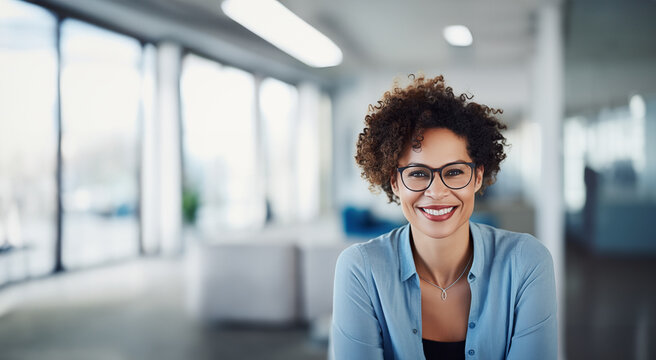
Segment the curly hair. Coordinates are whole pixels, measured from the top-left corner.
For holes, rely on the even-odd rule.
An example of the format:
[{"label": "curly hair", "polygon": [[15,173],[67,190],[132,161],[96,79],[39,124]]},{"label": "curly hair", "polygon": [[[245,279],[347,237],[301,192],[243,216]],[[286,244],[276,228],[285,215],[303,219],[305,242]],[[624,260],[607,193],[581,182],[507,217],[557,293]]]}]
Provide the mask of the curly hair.
[{"label": "curly hair", "polygon": [[392,90],[386,92],[376,105],[369,105],[368,113],[365,117],[365,129],[359,134],[355,159],[362,170],[361,174],[370,184],[369,189],[375,192],[380,188],[386,193],[390,202],[400,203],[398,197],[393,193],[390,181],[398,166],[398,159],[409,145],[416,151],[420,150],[424,130],[432,128],[445,128],[466,139],[468,154],[478,166],[484,166],[483,183],[479,193],[495,182],[501,161],[506,157],[504,150],[507,141],[500,131],[507,127],[494,116],[503,111],[469,101],[474,97],[466,94],[454,95],[452,88],[445,85],[443,75],[428,80],[422,75],[416,76],[410,75],[411,84],[401,89],[396,81]]}]

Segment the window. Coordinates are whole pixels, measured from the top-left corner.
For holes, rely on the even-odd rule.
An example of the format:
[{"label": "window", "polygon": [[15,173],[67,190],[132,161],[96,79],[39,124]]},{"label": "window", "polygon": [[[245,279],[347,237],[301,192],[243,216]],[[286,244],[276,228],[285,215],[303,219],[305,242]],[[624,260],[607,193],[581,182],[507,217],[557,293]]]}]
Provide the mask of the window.
[{"label": "window", "polygon": [[[311,220],[317,217],[320,211],[320,175],[323,170],[324,177],[330,177],[329,171],[325,170],[325,153],[329,153],[329,147],[324,146],[330,141],[330,132],[325,129],[326,100],[316,86],[307,83],[294,86],[272,78],[268,78],[261,82],[259,104],[260,110],[267,174],[267,199],[269,206],[269,220],[278,223],[289,223]],[[320,154],[323,147],[324,155]]]},{"label": "window", "polygon": [[270,219],[277,222],[291,222],[297,218],[297,190],[299,186],[299,179],[296,172],[298,166],[296,154],[298,140],[300,139],[297,107],[298,92],[294,86],[272,78],[267,78],[262,82],[260,90],[260,111],[262,119],[267,166],[268,170],[267,179],[267,195],[271,213]]},{"label": "window", "polygon": [[[137,40],[73,19],[60,22],[48,11],[23,1],[5,0],[0,5],[0,283],[51,273],[55,267],[57,236],[57,199],[61,197],[61,255],[65,269],[84,267],[132,257],[139,254],[140,242],[145,253],[157,253],[159,237],[140,234],[140,196],[152,181],[152,171],[142,171],[149,166],[160,166],[142,155],[141,141],[159,141],[157,135],[145,137],[146,125],[156,122],[156,87],[158,51],[153,45],[142,46]],[[329,157],[319,158],[327,143],[318,137],[320,132],[326,133],[326,97],[312,84],[296,86],[271,78],[259,81],[250,73],[193,55],[184,57],[180,83],[183,153],[183,213],[185,220],[208,235],[229,229],[259,227],[270,221],[285,223],[315,218],[319,212],[321,171],[327,178]],[[157,211],[145,211],[150,220],[158,217]],[[57,151],[59,134],[61,138],[61,160]],[[61,60],[58,64],[57,39],[60,45]],[[61,189],[57,188],[57,176],[61,176]]]},{"label": "window", "polygon": [[139,150],[138,145],[139,105],[141,97],[141,60],[142,48],[136,40],[104,30],[76,20],[66,20],[61,26],[62,73],[61,77],[62,135],[62,220],[63,261],[66,269],[96,264],[138,255],[139,226],[137,213],[138,201],[138,180]]},{"label": "window", "polygon": [[54,266],[56,233],[56,191],[57,131],[56,127],[57,59],[55,44],[56,20],[50,13],[36,6],[19,1],[3,1],[0,5],[0,254],[0,284],[10,281],[21,280],[28,276],[42,275],[51,272]]},{"label": "window", "polygon": [[265,174],[256,156],[257,144],[255,121],[255,80],[251,74],[234,68],[222,66],[215,62],[193,55],[187,55],[183,62],[181,85],[183,125],[184,170],[183,213],[188,224],[194,223],[206,234],[213,234],[227,228],[243,228],[263,225],[265,216],[265,206],[262,191]]}]

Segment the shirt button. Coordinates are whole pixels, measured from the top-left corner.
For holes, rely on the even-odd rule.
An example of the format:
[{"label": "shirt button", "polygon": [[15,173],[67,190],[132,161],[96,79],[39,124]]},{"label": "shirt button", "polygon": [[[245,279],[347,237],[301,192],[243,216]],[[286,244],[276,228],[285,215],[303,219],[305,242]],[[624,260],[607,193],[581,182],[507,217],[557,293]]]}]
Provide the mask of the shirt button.
[{"label": "shirt button", "polygon": [[413,329],[412,332],[415,334],[417,334],[418,330],[417,329]]},{"label": "shirt button", "polygon": [[475,277],[476,279],[475,275],[471,274],[469,274],[469,278],[468,276],[470,282],[471,282],[475,281]]},{"label": "shirt button", "polygon": [[476,324],[474,322],[470,322],[468,325],[470,329],[471,329],[475,328]]},{"label": "shirt button", "polygon": [[468,352],[468,354],[472,356],[475,355],[475,351],[472,349],[471,348]]}]

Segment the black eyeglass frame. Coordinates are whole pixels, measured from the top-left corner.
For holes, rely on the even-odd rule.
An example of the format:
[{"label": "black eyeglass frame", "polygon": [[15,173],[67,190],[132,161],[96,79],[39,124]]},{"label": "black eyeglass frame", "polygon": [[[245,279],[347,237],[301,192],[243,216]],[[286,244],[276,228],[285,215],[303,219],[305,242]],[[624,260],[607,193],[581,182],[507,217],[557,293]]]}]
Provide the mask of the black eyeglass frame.
[{"label": "black eyeglass frame", "polygon": [[[430,168],[424,165],[410,165],[403,167],[397,168],[403,184],[409,191],[418,192],[422,192],[428,189],[432,184],[435,178],[434,173],[437,172],[439,173],[439,177],[443,184],[448,188],[453,190],[457,190],[462,189],[468,186],[471,182],[474,173],[476,169],[476,165],[475,162],[453,162],[445,165],[439,168]],[[442,175],[442,170],[447,167],[459,164],[464,164],[469,166],[473,170],[470,174],[470,178],[467,183],[461,187],[452,187],[446,184]],[[429,170],[431,174],[431,178],[428,184],[424,189],[420,190],[414,190],[409,188],[405,183],[403,179],[403,171],[412,167],[421,167]]]}]

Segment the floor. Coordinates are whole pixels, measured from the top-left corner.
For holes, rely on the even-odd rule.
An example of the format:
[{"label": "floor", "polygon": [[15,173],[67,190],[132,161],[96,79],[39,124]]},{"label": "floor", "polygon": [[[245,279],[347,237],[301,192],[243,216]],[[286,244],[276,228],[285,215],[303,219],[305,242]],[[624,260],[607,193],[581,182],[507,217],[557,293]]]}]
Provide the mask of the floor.
[{"label": "floor", "polygon": [[287,360],[302,359],[315,360],[326,359],[326,344],[310,340],[308,328],[299,325],[280,328],[257,326],[206,326],[191,320],[185,311],[183,277],[179,261],[150,259],[111,267],[71,273],[4,289],[0,293],[0,358],[4,360],[29,360],[33,359],[66,360],[191,359],[274,359]]},{"label": "floor", "polygon": [[568,245],[566,253],[567,290],[566,295],[566,351],[567,359],[632,359],[639,360],[656,359],[656,258],[647,256],[633,257],[612,257],[595,255],[573,245]]},{"label": "floor", "polygon": [[[326,359],[326,344],[310,340],[309,330],[301,325],[279,328],[256,326],[205,326],[192,321],[185,312],[183,268],[178,260],[146,259],[120,265],[70,273],[7,287],[0,291],[0,358],[10,360],[25,360],[38,359],[61,360],[202,359]],[[594,256],[576,247],[567,246],[566,359],[656,359],[656,258],[614,258]]]}]

